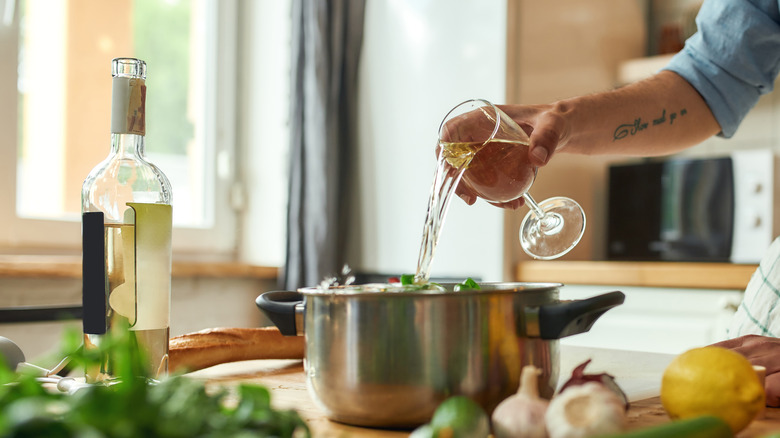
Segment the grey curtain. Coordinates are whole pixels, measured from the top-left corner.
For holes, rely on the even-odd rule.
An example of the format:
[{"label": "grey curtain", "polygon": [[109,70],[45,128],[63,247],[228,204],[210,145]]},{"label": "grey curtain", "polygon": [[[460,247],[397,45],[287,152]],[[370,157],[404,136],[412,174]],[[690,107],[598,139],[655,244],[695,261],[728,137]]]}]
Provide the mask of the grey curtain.
[{"label": "grey curtain", "polygon": [[358,62],[362,44],[365,0],[293,0],[292,51],[292,95],[290,171],[286,260],[282,277],[282,287],[290,291],[303,286],[316,286],[327,276],[338,274],[345,262],[345,229],[348,225],[348,200],[350,157],[354,156],[354,129]]}]

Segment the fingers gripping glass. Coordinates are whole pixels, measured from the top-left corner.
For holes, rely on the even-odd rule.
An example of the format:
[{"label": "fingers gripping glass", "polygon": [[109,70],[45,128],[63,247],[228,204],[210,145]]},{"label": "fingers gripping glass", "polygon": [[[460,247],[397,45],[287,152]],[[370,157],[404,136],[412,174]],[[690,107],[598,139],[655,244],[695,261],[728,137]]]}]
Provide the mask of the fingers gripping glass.
[{"label": "fingers gripping glass", "polygon": [[465,169],[457,189],[458,193],[482,198],[495,205],[510,205],[523,198],[531,210],[523,219],[520,229],[520,240],[523,250],[536,259],[554,259],[566,254],[580,241],[585,229],[585,217],[583,209],[574,200],[563,197],[554,197],[537,204],[528,192],[534,181],[538,168],[530,162],[528,152],[530,141],[528,136],[518,124],[492,103],[481,99],[473,99],[459,104],[446,115],[439,129],[439,141],[440,153],[450,166],[457,169]]}]

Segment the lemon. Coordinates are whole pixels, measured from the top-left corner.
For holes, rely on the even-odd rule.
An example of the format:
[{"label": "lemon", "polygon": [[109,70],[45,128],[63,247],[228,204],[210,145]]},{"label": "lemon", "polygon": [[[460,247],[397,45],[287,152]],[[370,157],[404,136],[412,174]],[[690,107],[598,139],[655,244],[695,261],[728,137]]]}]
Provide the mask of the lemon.
[{"label": "lemon", "polygon": [[430,425],[436,436],[441,437],[466,438],[486,438],[489,434],[489,420],[483,408],[471,399],[465,396],[453,396],[443,401],[437,408],[431,420]]},{"label": "lemon", "polygon": [[682,419],[705,415],[713,415],[725,420],[734,433],[741,431],[752,421],[765,404],[765,396],[764,389],[750,362],[739,353],[720,347],[709,346],[689,350],[678,356],[668,365],[663,374],[661,388],[661,401],[664,408],[672,419]]}]

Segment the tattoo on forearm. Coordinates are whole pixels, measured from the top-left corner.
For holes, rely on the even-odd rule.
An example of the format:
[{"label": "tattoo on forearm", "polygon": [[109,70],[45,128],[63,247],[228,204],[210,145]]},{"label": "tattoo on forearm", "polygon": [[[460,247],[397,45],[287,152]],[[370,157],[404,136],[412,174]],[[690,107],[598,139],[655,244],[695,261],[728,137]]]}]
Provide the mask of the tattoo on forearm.
[{"label": "tattoo on forearm", "polygon": [[[617,127],[613,135],[613,141],[618,140],[635,135],[649,127],[649,123],[642,120],[642,118],[638,116],[632,123],[622,124]],[[676,119],[687,114],[687,110],[683,108],[679,112],[672,112],[667,116],[667,110],[663,109],[662,113],[659,117],[652,120],[652,126],[662,125],[666,123],[673,124]]]}]

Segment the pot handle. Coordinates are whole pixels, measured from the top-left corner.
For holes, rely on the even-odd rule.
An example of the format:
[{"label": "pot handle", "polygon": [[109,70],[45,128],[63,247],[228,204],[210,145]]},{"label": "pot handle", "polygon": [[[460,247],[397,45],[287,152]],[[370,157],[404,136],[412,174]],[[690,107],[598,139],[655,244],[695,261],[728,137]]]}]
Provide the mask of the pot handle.
[{"label": "pot handle", "polygon": [[598,318],[608,310],[623,303],[625,299],[624,292],[615,291],[582,300],[564,301],[557,303],[540,306],[538,311],[539,325],[539,337],[543,339],[558,339],[580,333],[587,332]]},{"label": "pot handle", "polygon": [[298,335],[301,328],[296,323],[297,317],[296,306],[303,303],[303,294],[295,291],[270,291],[259,295],[255,303],[276,326],[282,335],[289,336],[294,336]]}]

